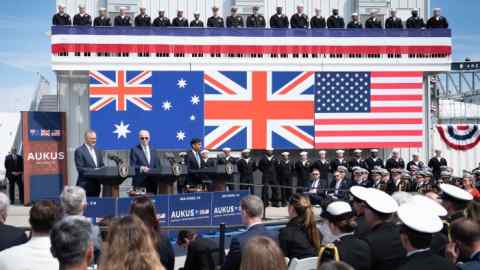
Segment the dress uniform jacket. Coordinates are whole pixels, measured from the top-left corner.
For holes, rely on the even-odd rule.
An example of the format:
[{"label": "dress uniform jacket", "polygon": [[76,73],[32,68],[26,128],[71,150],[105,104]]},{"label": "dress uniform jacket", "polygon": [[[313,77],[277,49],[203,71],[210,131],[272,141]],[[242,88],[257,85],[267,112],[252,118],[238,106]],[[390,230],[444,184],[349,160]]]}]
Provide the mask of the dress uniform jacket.
[{"label": "dress uniform jacket", "polygon": [[357,236],[351,234],[342,236],[333,243],[338,248],[340,260],[347,263],[357,270],[367,270],[371,269],[371,257],[370,248],[368,244]]},{"label": "dress uniform jacket", "polygon": [[112,20],[108,17],[105,17],[99,16],[94,19],[94,26],[112,26],[111,21]]},{"label": "dress uniform jacket", "polygon": [[330,15],[327,20],[327,24],[328,28],[345,28],[345,23],[343,18],[339,16]]},{"label": "dress uniform jacket", "polygon": [[203,21],[199,20],[192,20],[190,23],[190,27],[204,27],[204,25]]},{"label": "dress uniform jacket", "polygon": [[231,15],[227,17],[226,22],[226,26],[229,28],[237,28],[244,27],[244,24],[243,17],[239,15],[236,15],[234,16]]},{"label": "dress uniform jacket", "polygon": [[325,18],[321,16],[319,17],[317,16],[313,16],[310,21],[310,24],[311,28],[326,28],[326,22]]},{"label": "dress uniform jacket", "polygon": [[313,164],[310,160],[300,160],[295,163],[295,169],[297,177],[297,185],[299,188],[303,188],[307,186],[311,177],[311,173]]},{"label": "dress uniform jacket", "polygon": [[406,252],[401,243],[399,227],[390,222],[384,222],[373,227],[369,233],[363,238],[370,246],[372,257],[372,265],[371,269],[380,270],[389,270],[396,269],[404,263],[405,261]]},{"label": "dress uniform jacket", "polygon": [[180,17],[175,17],[172,21],[172,26],[177,27],[188,27],[189,23],[188,25],[188,21],[187,19],[183,17],[179,18]]},{"label": "dress uniform jacket", "polygon": [[86,14],[80,15],[82,14],[76,14],[74,17],[73,21],[73,25],[78,26],[91,26],[92,24],[91,16],[90,15],[85,13]]},{"label": "dress uniform jacket", "polygon": [[221,27],[221,28],[225,27],[224,23],[224,19],[222,17],[218,16],[212,16],[208,18],[207,23],[207,27]]},{"label": "dress uniform jacket", "polygon": [[435,254],[432,251],[428,250],[426,251],[422,251],[411,255],[406,258],[406,262],[397,270],[422,270],[426,269],[445,270],[454,270],[457,268],[444,257],[441,257]]},{"label": "dress uniform jacket", "polygon": [[[278,161],[277,157],[273,157],[269,160],[266,155],[259,160],[258,167],[262,174],[262,184],[264,185],[262,189],[262,197],[264,201],[268,201],[268,186],[265,185],[279,185],[277,178],[276,168]],[[280,189],[276,187],[272,187],[272,201],[277,202],[280,200]]]},{"label": "dress uniform jacket", "polygon": [[413,170],[412,167],[415,166],[417,166],[421,171],[425,166],[425,165],[423,161],[420,161],[416,162],[412,160],[407,163],[406,168],[408,171],[412,171]]},{"label": "dress uniform jacket", "polygon": [[297,14],[292,15],[290,20],[291,28],[309,28],[309,23],[308,16],[305,14],[301,14],[295,13]]},{"label": "dress uniform jacket", "polygon": [[255,15],[251,14],[253,15],[248,16],[246,22],[246,26],[249,27],[260,28],[264,28],[266,27],[266,23],[265,18],[261,15],[259,14]]},{"label": "dress uniform jacket", "polygon": [[433,178],[436,180],[440,178],[441,170],[441,166],[447,166],[448,164],[446,159],[442,157],[439,159],[436,157],[432,157],[428,163],[428,168],[429,166],[432,170]]},{"label": "dress uniform jacket", "polygon": [[160,27],[167,27],[171,25],[169,18],[165,17],[158,17],[154,20],[153,25],[153,26]]},{"label": "dress uniform jacket", "polygon": [[114,25],[117,26],[131,26],[131,21],[130,16],[123,16],[123,17],[119,15],[114,18]]},{"label": "dress uniform jacket", "polygon": [[149,16],[145,14],[143,15],[140,14],[136,16],[134,22],[135,20],[135,25],[136,27],[151,26],[151,20],[150,16]]},{"label": "dress uniform jacket", "polygon": [[371,157],[369,157],[365,160],[367,167],[367,168],[370,172],[372,170],[377,166],[383,168],[384,166],[383,160],[381,158],[377,158],[375,159]]},{"label": "dress uniform jacket", "polygon": [[360,21],[351,21],[347,24],[347,28],[350,29],[359,29],[363,28],[363,27]]},{"label": "dress uniform jacket", "polygon": [[389,29],[393,28],[397,28],[399,29],[403,28],[403,24],[401,19],[397,17],[388,17],[385,23],[385,28]]},{"label": "dress uniform jacket", "polygon": [[285,257],[287,257],[290,259],[294,258],[301,259],[310,257],[314,257],[318,255],[314,247],[308,238],[307,230],[304,225],[302,221],[297,217],[290,220],[284,228],[280,229],[278,237],[280,247]]},{"label": "dress uniform jacket", "polygon": [[355,228],[354,235],[358,236],[358,237],[362,238],[367,235],[370,231],[370,229],[367,223],[366,224],[365,216],[363,215],[359,216],[357,216],[356,219],[357,227]]},{"label": "dress uniform jacket", "polygon": [[440,17],[431,17],[427,22],[426,28],[448,28],[448,22],[446,18],[442,16],[438,16]]},{"label": "dress uniform jacket", "polygon": [[[291,160],[287,160],[281,159],[277,164],[277,171],[278,181],[281,185],[288,186],[293,186],[293,176],[295,172],[294,162]],[[294,191],[290,188],[282,188],[282,201],[286,202],[290,197],[293,192]]]},{"label": "dress uniform jacket", "polygon": [[365,23],[365,28],[382,28],[382,24],[381,21],[376,18],[368,18]]},{"label": "dress uniform jacket", "polygon": [[270,27],[273,28],[288,28],[289,26],[289,20],[287,16],[283,14],[275,14],[270,17]]},{"label": "dress uniform jacket", "polygon": [[328,179],[328,176],[331,171],[331,166],[330,161],[326,160],[322,161],[323,160],[317,160],[313,163],[312,168],[313,169],[318,169],[320,172],[320,178],[325,180]]},{"label": "dress uniform jacket", "polygon": [[367,166],[365,160],[361,159],[351,159],[348,163],[348,167],[347,167],[351,172],[354,167],[359,167],[367,169]]},{"label": "dress uniform jacket", "polygon": [[337,158],[333,160],[332,160],[330,165],[332,173],[336,171],[339,166],[343,166],[347,168],[348,168],[348,164],[346,160],[344,159],[341,160]]},{"label": "dress uniform jacket", "polygon": [[65,13],[61,14],[60,13],[56,13],[53,17],[52,20],[52,24],[55,25],[70,25],[72,24],[71,19],[69,15]]},{"label": "dress uniform jacket", "polygon": [[413,17],[408,18],[406,22],[406,28],[411,28],[416,29],[420,28],[425,27],[425,24],[422,18],[418,17],[419,16],[415,17],[411,16]]},{"label": "dress uniform jacket", "polygon": [[388,158],[386,162],[386,166],[385,166],[388,171],[390,171],[393,169],[405,169],[405,163],[403,159],[401,158],[400,158],[397,160],[396,160],[393,158]]},{"label": "dress uniform jacket", "polygon": [[236,162],[238,171],[240,176],[240,181],[246,183],[253,183],[253,172],[257,169],[256,162],[253,158],[246,159],[242,158],[243,159],[240,159]]}]

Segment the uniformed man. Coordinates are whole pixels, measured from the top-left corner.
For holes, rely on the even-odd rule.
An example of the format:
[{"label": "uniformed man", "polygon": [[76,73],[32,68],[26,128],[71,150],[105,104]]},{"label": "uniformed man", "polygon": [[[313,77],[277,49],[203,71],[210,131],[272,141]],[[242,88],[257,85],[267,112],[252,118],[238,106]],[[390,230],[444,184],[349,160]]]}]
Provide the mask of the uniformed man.
[{"label": "uniformed man", "polygon": [[[262,199],[267,206],[270,201],[274,207],[281,207],[280,198],[280,187],[272,187],[270,185],[280,185],[277,179],[276,168],[278,161],[274,154],[274,150],[271,148],[267,148],[265,154],[260,160],[258,166],[259,169],[262,173],[262,186],[263,184],[262,193]],[[269,192],[270,186],[271,188],[271,197],[269,196]]]},{"label": "uniformed man", "polygon": [[[222,153],[218,155],[217,156],[217,163],[218,165],[235,164],[237,163],[237,159],[231,155],[231,148],[227,147],[226,147],[222,149]],[[229,175],[231,176],[227,176],[226,182],[233,182],[233,175]],[[228,186],[229,190],[233,190],[234,188],[234,186],[230,184]],[[250,188],[247,186],[242,188],[242,186],[239,188],[248,190]]]},{"label": "uniformed man", "polygon": [[385,23],[385,28],[388,29],[401,29],[403,28],[403,24],[401,18],[397,17],[397,11],[394,9],[393,8],[390,12],[390,17],[388,18],[387,19]]},{"label": "uniformed man", "polygon": [[405,164],[404,160],[400,157],[400,153],[398,149],[393,149],[391,158],[387,159],[385,168],[389,171],[390,171],[394,168],[401,169],[405,169]]},{"label": "uniformed man", "polygon": [[112,26],[111,21],[112,20],[108,17],[106,8],[103,7],[99,9],[99,16],[94,19],[94,25],[95,27],[100,26]]},{"label": "uniformed man", "polygon": [[372,187],[373,183],[373,182],[369,177],[369,171],[367,169],[363,168],[362,169],[362,180],[361,185],[365,187]]},{"label": "uniformed man", "polygon": [[365,24],[365,28],[372,28],[381,29],[382,27],[382,23],[377,17],[378,11],[375,10],[371,12],[369,17],[366,21]]},{"label": "uniformed man", "polygon": [[120,10],[120,14],[114,18],[114,25],[117,26],[131,26],[131,20],[130,16],[128,16],[126,7],[120,7],[119,12]]},{"label": "uniformed man", "polygon": [[273,28],[288,28],[289,26],[289,20],[287,16],[282,13],[283,12],[283,8],[281,6],[277,6],[276,9],[276,14],[272,15],[270,19],[270,27]]},{"label": "uniformed man", "polygon": [[378,189],[382,190],[384,185],[385,185],[382,180],[382,176],[381,172],[384,170],[380,168],[375,168],[370,171],[370,176],[372,180],[372,187]]},{"label": "uniformed man", "polygon": [[314,162],[312,166],[314,168],[319,170],[320,174],[320,178],[326,182],[328,182],[329,177],[328,177],[331,171],[330,162],[326,157],[326,152],[325,150],[321,150],[317,153],[319,153],[319,159]]},{"label": "uniformed man", "polygon": [[452,181],[452,174],[448,171],[445,170],[441,172],[439,182],[440,183],[453,184]]},{"label": "uniformed man", "polygon": [[409,29],[415,29],[424,28],[425,26],[424,20],[423,19],[419,17],[419,14],[417,9],[413,9],[411,13],[412,15],[411,17],[407,19],[406,24],[406,28]]},{"label": "uniformed man", "polygon": [[65,5],[61,4],[60,4],[58,6],[58,12],[53,16],[52,20],[52,24],[55,25],[72,25],[70,16],[66,13],[65,12]]},{"label": "uniformed man", "polygon": [[309,22],[308,17],[305,13],[304,15],[304,6],[302,5],[298,5],[297,8],[297,12],[293,15],[292,15],[290,20],[291,28],[309,28]]},{"label": "uniformed man", "polygon": [[333,9],[332,11],[332,15],[328,17],[327,22],[327,27],[330,28],[341,28],[341,29],[345,28],[345,23],[343,17],[339,16],[339,10],[337,9]]},{"label": "uniformed man", "polygon": [[281,190],[281,200],[282,206],[286,206],[289,199],[293,193],[293,177],[295,170],[294,163],[289,159],[290,153],[288,152],[282,152],[282,157],[277,164],[277,172],[278,182],[283,186]]},{"label": "uniformed man", "polygon": [[347,28],[350,29],[359,29],[363,28],[363,26],[359,19],[358,13],[352,13],[352,20],[347,24]]},{"label": "uniformed man", "polygon": [[157,18],[154,20],[153,25],[153,26],[160,27],[167,27],[171,25],[170,20],[169,18],[165,16],[165,11],[166,10],[162,9],[160,11],[159,9],[159,14]]},{"label": "uniformed man", "polygon": [[337,150],[336,153],[336,157],[335,159],[331,161],[331,165],[330,165],[332,173],[336,171],[338,166],[341,166],[348,167],[348,164],[344,157],[344,150]]},{"label": "uniformed man", "polygon": [[237,7],[232,7],[231,10],[231,15],[227,17],[226,22],[227,29],[228,28],[239,28],[244,27],[244,24],[243,17],[237,13],[238,9]]},{"label": "uniformed man", "polygon": [[401,243],[399,227],[394,224],[391,220],[392,214],[396,212],[398,208],[398,204],[391,196],[384,192],[376,189],[368,189],[368,193],[365,197],[366,206],[365,209],[365,220],[371,231],[364,236],[371,249],[372,269],[381,270],[387,270],[396,269],[404,263],[406,252]]},{"label": "uniformed man", "polygon": [[224,23],[224,19],[220,16],[218,14],[219,9],[217,6],[213,6],[212,9],[212,16],[208,18],[207,23],[207,27],[221,27],[221,28],[225,27]]},{"label": "uniformed man", "polygon": [[[376,188],[385,192],[389,191],[390,173],[387,169],[380,169],[381,181],[381,182],[380,186],[379,186]],[[391,191],[391,188],[390,189]]]},{"label": "uniformed man", "polygon": [[362,168],[358,166],[354,166],[354,167],[348,169],[352,172],[352,180],[351,182],[352,186],[359,185],[361,185],[363,180],[362,169]]},{"label": "uniformed man", "polygon": [[264,17],[260,14],[258,14],[259,7],[258,6],[254,6],[252,10],[252,15],[248,16],[246,22],[246,26],[248,27],[261,28],[265,28],[266,26],[266,21]]},{"label": "uniformed man", "polygon": [[441,9],[439,8],[435,8],[433,11],[433,15],[427,22],[426,28],[448,28],[448,22],[446,18],[442,16],[441,15]]},{"label": "uniformed man", "polygon": [[365,162],[367,166],[367,170],[371,171],[372,170],[376,167],[378,167],[383,168],[384,166],[383,160],[382,159],[378,157],[378,149],[371,149],[370,152],[370,157],[367,158]]},{"label": "uniformed man", "polygon": [[429,162],[428,163],[428,167],[432,169],[432,172],[435,180],[439,179],[440,174],[441,170],[440,167],[443,166],[448,166],[447,160],[441,156],[442,152],[440,149],[437,149],[433,152],[435,152],[435,156],[431,158]]},{"label": "uniformed man", "polygon": [[322,16],[321,15],[321,9],[317,8],[315,8],[315,15],[311,18],[310,23],[311,28],[326,28],[326,21],[324,17]]},{"label": "uniformed man", "polygon": [[467,191],[461,188],[448,184],[440,184],[439,187],[441,191],[442,204],[446,209],[448,213],[447,221],[450,223],[460,218],[465,217],[465,210],[473,199],[473,196]]},{"label": "uniformed man", "polygon": [[442,220],[429,208],[422,204],[413,201],[402,205],[397,210],[397,215],[401,223],[400,228],[400,237],[401,243],[406,252],[406,261],[398,270],[405,270],[436,269],[441,270],[454,270],[457,268],[445,258],[438,255],[429,249],[434,235],[442,230],[443,226]]},{"label": "uniformed man", "polygon": [[349,190],[352,197],[352,206],[354,210],[356,218],[357,227],[355,229],[354,234],[359,237],[363,237],[369,232],[369,228],[366,222],[364,214],[365,214],[365,209],[366,205],[365,201],[368,194],[368,188],[361,186],[357,185],[356,186],[352,186]]},{"label": "uniformed man", "polygon": [[[391,170],[391,178],[388,183],[387,187],[387,191],[385,191],[389,194],[393,194],[396,191],[400,191],[399,188],[401,182],[402,170],[397,168]],[[403,190],[401,191],[405,191],[407,190]]]},{"label": "uniformed man", "polygon": [[359,149],[355,149],[353,152],[353,157],[348,163],[348,167],[350,172],[353,172],[353,169],[354,167],[367,168],[365,161],[362,158],[362,151]]},{"label": "uniformed man", "polygon": [[177,11],[177,15],[172,21],[172,26],[177,27],[188,27],[188,20],[183,16],[184,12],[182,9],[180,9]]},{"label": "uniformed man", "polygon": [[418,153],[414,153],[412,156],[412,160],[407,163],[406,169],[411,172],[413,171],[413,170],[412,166],[416,166],[418,169],[422,169],[426,166],[425,165],[420,159],[420,155]]},{"label": "uniformed man", "polygon": [[91,16],[90,15],[86,13],[86,10],[84,5],[80,5],[78,6],[79,10],[79,13],[75,15],[73,21],[73,25],[78,26],[91,26],[92,24]]},{"label": "uniformed man", "polygon": [[246,189],[250,190],[251,194],[253,194],[254,187],[252,186],[254,183],[253,172],[257,169],[257,165],[255,160],[254,159],[250,157],[250,149],[244,149],[241,154],[241,158],[237,161],[237,167],[239,174],[240,179],[240,183],[250,184],[248,185],[250,186],[245,185],[241,185],[241,189]]},{"label": "uniformed man", "polygon": [[308,152],[304,151],[303,150],[300,154],[300,160],[298,160],[295,164],[295,169],[297,177],[297,185],[299,192],[307,187],[308,184],[311,176],[312,168],[313,163],[309,160],[308,156]]},{"label": "uniformed man", "polygon": [[195,13],[194,11],[194,21],[193,19],[190,23],[190,27],[198,27],[203,28],[204,26],[204,24],[202,20],[200,20],[200,12],[196,11]]},{"label": "uniformed man", "polygon": [[136,16],[134,21],[136,27],[140,27],[151,26],[151,18],[146,13],[146,8],[144,7],[140,7],[139,10],[140,10],[140,14]]}]

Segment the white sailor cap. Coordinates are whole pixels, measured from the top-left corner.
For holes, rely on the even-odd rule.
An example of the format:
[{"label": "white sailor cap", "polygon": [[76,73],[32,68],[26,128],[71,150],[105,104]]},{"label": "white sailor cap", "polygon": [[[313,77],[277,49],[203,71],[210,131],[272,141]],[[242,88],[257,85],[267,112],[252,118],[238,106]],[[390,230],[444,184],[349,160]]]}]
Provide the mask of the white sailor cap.
[{"label": "white sailor cap", "polygon": [[336,154],[342,154],[346,151],[343,150],[336,150]]},{"label": "white sailor cap", "polygon": [[270,147],[268,147],[264,150],[269,151],[274,151],[274,148]]},{"label": "white sailor cap", "polygon": [[219,7],[214,5],[213,7],[212,5],[212,10],[219,10]]},{"label": "white sailor cap", "polygon": [[288,152],[282,152],[281,155],[284,156],[288,156],[291,154]]},{"label": "white sailor cap", "polygon": [[437,152],[441,153],[443,151],[439,149],[435,149],[434,152],[436,152],[437,154]]},{"label": "white sailor cap", "polygon": [[101,7],[100,6],[99,11],[106,11],[106,8],[105,7]]},{"label": "white sailor cap", "polygon": [[182,9],[178,9],[177,11],[178,13],[182,12],[183,14],[184,10]]},{"label": "white sailor cap", "polygon": [[298,6],[297,4],[297,8],[303,8],[305,6],[303,4],[299,4]]},{"label": "white sailor cap", "polygon": [[160,13],[165,13],[165,9],[161,9],[160,8],[159,13],[162,12]]},{"label": "white sailor cap", "polygon": [[205,149],[200,152],[202,154],[211,152],[209,150]]},{"label": "white sailor cap", "polygon": [[200,15],[200,12],[198,11],[194,11],[194,13],[192,14],[196,15]]},{"label": "white sailor cap", "polygon": [[414,8],[413,10],[412,8],[412,12],[418,12],[420,10],[418,8]]},{"label": "white sailor cap", "polygon": [[67,6],[64,4],[59,4],[58,7],[65,8]]},{"label": "white sailor cap", "polygon": [[467,191],[456,186],[449,184],[440,184],[439,187],[443,193],[442,192],[444,198],[446,197],[444,196],[450,197],[457,200],[464,201],[469,201],[473,200],[473,196]]},{"label": "white sailor cap", "polygon": [[124,6],[122,6],[118,9],[121,10],[126,10],[128,9]]},{"label": "white sailor cap", "polygon": [[226,147],[221,150],[223,151],[231,151],[231,148],[227,147]]},{"label": "white sailor cap", "polygon": [[357,153],[362,153],[362,150],[358,149],[356,149],[352,152]]},{"label": "white sailor cap", "polygon": [[376,153],[380,150],[376,149],[371,149],[370,152],[375,153]]},{"label": "white sailor cap", "polygon": [[252,151],[249,149],[246,149],[242,150],[242,153],[249,153]]},{"label": "white sailor cap", "polygon": [[441,8],[437,7],[432,10],[434,11],[441,11]]},{"label": "white sailor cap", "polygon": [[365,201],[367,198],[369,193],[369,189],[362,186],[358,186],[358,185],[356,186],[352,186],[349,191],[354,197],[360,200]]},{"label": "white sailor cap", "polygon": [[139,9],[144,9],[145,11],[146,7],[142,6],[140,6]]},{"label": "white sailor cap", "polygon": [[326,151],[325,150],[321,150],[317,152],[320,154],[326,154]]},{"label": "white sailor cap", "polygon": [[308,152],[304,151],[302,151],[302,153],[301,151],[299,155],[302,156],[307,156],[308,154]]},{"label": "white sailor cap", "polygon": [[78,8],[85,8],[85,5],[84,4],[80,4],[79,3]]},{"label": "white sailor cap", "polygon": [[447,211],[441,204],[426,196],[417,194],[412,196],[412,202],[416,203],[416,204],[424,206],[435,214],[440,217],[446,216],[447,215]]},{"label": "white sailor cap", "polygon": [[432,234],[441,231],[443,227],[443,223],[438,215],[437,215],[424,206],[418,203],[410,202],[412,203],[407,203],[400,206],[397,212],[397,216],[403,224],[412,230],[422,233],[427,233]]},{"label": "white sailor cap", "polygon": [[352,16],[358,16],[358,13],[352,13]]},{"label": "white sailor cap", "polygon": [[327,206],[326,211],[329,215],[333,216],[337,216],[352,212],[352,208],[351,207],[347,202],[341,201],[336,201],[331,203]]},{"label": "white sailor cap", "polygon": [[390,214],[396,212],[398,208],[398,205],[396,201],[391,196],[384,192],[380,190],[374,188],[370,188],[369,191],[368,196],[365,201],[371,208],[378,212],[386,214]]},{"label": "white sailor cap", "polygon": [[392,148],[392,153],[399,153],[400,152],[399,149],[395,148],[393,150]]},{"label": "white sailor cap", "polygon": [[186,156],[187,154],[187,152],[181,152],[180,151],[179,156]]}]

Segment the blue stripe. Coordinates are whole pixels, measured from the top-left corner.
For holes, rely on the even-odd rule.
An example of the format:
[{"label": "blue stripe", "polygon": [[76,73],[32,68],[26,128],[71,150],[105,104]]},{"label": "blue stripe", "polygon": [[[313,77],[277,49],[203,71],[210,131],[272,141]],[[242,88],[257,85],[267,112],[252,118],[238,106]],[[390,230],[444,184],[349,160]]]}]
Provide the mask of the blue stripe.
[{"label": "blue stripe", "polygon": [[151,27],[95,27],[61,26],[52,26],[52,34],[56,35],[60,34],[67,35],[140,35],[195,36],[228,36],[251,37],[451,37],[451,29],[354,29],[268,29],[246,28],[242,29],[222,28],[183,28],[171,27],[167,28]]},{"label": "blue stripe", "polygon": [[451,137],[457,140],[462,141],[471,139],[476,133],[478,129],[478,127],[479,126],[475,125],[472,130],[468,133],[464,135],[462,135],[456,134],[454,129],[453,126],[448,126],[447,130],[450,137]]}]

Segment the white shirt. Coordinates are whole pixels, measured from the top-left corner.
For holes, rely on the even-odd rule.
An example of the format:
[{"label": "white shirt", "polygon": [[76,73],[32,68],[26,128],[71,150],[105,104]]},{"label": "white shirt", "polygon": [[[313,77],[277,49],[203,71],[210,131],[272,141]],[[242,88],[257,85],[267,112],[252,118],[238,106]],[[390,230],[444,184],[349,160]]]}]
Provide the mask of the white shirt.
[{"label": "white shirt", "polygon": [[317,191],[317,189],[320,183],[320,179],[316,179],[316,181],[315,179],[311,186],[311,190],[310,188],[309,193],[316,193]]},{"label": "white shirt", "polygon": [[50,249],[50,240],[48,236],[42,236],[38,237],[34,237],[24,244],[12,247],[1,252],[0,253],[0,269],[5,270],[54,270],[59,269],[59,264],[57,259],[52,256]]},{"label": "white shirt", "polygon": [[149,165],[151,160],[151,159],[149,147],[147,144],[147,146],[143,146],[142,144],[142,148],[144,152],[146,159],[148,163]]},{"label": "white shirt", "polygon": [[90,155],[94,162],[96,168],[97,166],[98,168],[98,163],[96,154],[94,148],[92,146],[85,144],[86,147]]},{"label": "white shirt", "polygon": [[419,249],[408,252],[406,256],[408,257],[414,255],[414,254],[424,252],[430,250],[430,248],[425,248],[427,249]]}]

